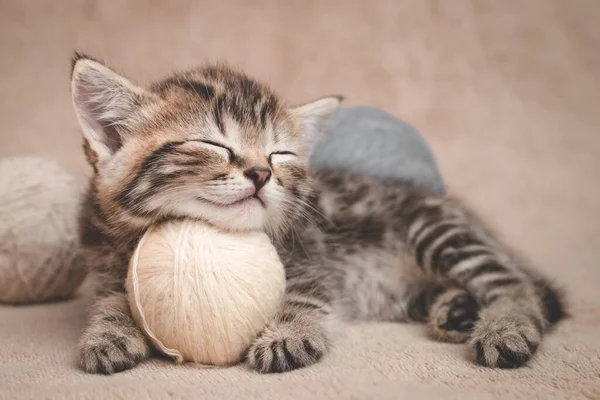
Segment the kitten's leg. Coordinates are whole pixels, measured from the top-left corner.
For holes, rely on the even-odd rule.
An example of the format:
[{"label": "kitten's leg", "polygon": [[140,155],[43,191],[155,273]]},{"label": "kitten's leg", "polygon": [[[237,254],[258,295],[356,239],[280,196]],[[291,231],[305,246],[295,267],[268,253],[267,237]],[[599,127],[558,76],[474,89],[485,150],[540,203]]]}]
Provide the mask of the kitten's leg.
[{"label": "kitten's leg", "polygon": [[461,343],[468,340],[478,316],[478,306],[476,300],[464,290],[452,287],[438,286],[434,286],[423,290],[415,296],[410,299],[408,303],[408,315],[410,319],[417,321],[428,323],[429,333],[437,340],[456,343]]},{"label": "kitten's leg", "polygon": [[331,316],[331,309],[328,298],[319,294],[319,286],[315,284],[310,292],[299,291],[288,283],[288,290],[286,294],[282,310],[274,322],[269,325],[259,336],[249,349],[246,359],[251,366],[262,373],[272,373],[289,371],[311,365],[319,361],[329,348],[329,325],[332,321]]},{"label": "kitten's leg", "polygon": [[483,365],[495,367],[519,367],[532,357],[538,347],[547,324],[534,284],[507,249],[497,243],[486,231],[481,224],[461,210],[458,206],[447,200],[419,197],[406,201],[404,210],[408,232],[408,241],[417,262],[426,273],[448,280],[472,295],[481,308],[478,321],[475,325],[471,338],[471,342],[476,351],[477,361]]},{"label": "kitten's leg", "polygon": [[88,324],[84,331],[79,344],[79,364],[82,369],[90,373],[111,374],[131,368],[150,356],[150,348],[144,336],[137,326],[132,318],[127,298],[124,292],[110,292],[100,296],[90,310]]}]

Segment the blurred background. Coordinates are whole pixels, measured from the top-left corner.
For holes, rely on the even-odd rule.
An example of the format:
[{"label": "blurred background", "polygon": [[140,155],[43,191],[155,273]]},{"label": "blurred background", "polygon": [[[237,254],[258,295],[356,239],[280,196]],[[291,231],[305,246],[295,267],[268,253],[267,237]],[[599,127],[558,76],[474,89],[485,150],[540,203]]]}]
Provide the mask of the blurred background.
[{"label": "blurred background", "polygon": [[0,0],[0,156],[32,154],[54,157],[81,179],[90,174],[80,150],[81,141],[69,97],[69,64],[73,49],[79,49],[102,59],[139,83],[146,83],[170,71],[213,60],[227,61],[266,81],[291,102],[299,102],[327,94],[346,94],[347,104],[375,105],[415,125],[432,145],[450,190],[476,209],[513,245],[568,288],[581,316],[600,307],[600,265],[600,0],[451,0],[374,0],[205,1],[195,0],[105,0],[33,1]]}]

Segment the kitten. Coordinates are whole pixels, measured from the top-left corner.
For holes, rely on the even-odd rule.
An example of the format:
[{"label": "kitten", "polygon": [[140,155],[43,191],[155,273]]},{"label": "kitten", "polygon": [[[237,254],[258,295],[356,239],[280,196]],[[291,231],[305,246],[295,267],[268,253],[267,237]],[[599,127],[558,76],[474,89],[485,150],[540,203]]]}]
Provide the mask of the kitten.
[{"label": "kitten", "polygon": [[283,372],[307,366],[319,361],[330,349],[332,333],[349,321],[427,321],[435,338],[452,342],[470,341],[478,363],[492,367],[520,367],[533,356],[545,332],[565,315],[563,303],[556,291],[543,279],[528,269],[471,214],[454,201],[401,183],[384,182],[339,171],[309,169],[308,159],[330,116],[338,107],[341,99],[329,96],[298,107],[287,107],[268,87],[223,65],[209,66],[174,75],[144,89],[94,59],[76,54],[72,70],[72,95],[77,116],[83,132],[85,154],[94,171],[81,215],[81,239],[89,266],[99,277],[102,284],[79,345],[79,364],[86,372],[112,374],[132,367],[150,356],[150,345],[133,322],[123,287],[132,250],[146,228],[157,221],[183,217],[204,220],[225,229],[266,231],[271,237],[286,267],[287,291],[281,313],[257,338],[247,353],[247,362],[259,372]]}]

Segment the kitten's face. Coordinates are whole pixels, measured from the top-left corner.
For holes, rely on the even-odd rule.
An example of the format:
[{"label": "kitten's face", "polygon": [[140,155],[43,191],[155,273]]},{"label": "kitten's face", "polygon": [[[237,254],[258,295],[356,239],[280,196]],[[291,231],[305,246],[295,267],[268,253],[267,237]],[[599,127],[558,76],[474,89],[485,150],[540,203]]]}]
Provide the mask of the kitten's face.
[{"label": "kitten's face", "polygon": [[112,212],[122,220],[143,225],[164,217],[174,216],[201,219],[230,230],[266,230],[275,233],[300,212],[310,191],[307,170],[311,149],[324,127],[326,120],[339,104],[338,98],[326,98],[297,108],[287,109],[268,88],[241,74],[224,67],[209,67],[177,75],[158,83],[147,90],[139,87],[95,61],[81,58],[75,62],[73,74],[73,95],[75,107],[84,132],[86,153],[95,170],[94,184],[98,203],[104,214]]}]

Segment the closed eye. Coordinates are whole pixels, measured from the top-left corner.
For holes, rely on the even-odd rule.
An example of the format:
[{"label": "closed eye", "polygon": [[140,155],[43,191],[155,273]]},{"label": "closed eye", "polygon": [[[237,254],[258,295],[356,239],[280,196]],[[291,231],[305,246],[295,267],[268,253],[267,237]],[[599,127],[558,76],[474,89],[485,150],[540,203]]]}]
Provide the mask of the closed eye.
[{"label": "closed eye", "polygon": [[272,156],[277,155],[283,155],[296,156],[296,154],[290,151],[277,151],[271,153],[268,158],[270,164],[272,160]]},{"label": "closed eye", "polygon": [[200,142],[206,144],[216,147],[221,148],[227,151],[229,155],[229,162],[233,162],[235,158],[235,154],[231,148],[227,146],[220,143],[214,142],[209,140],[197,139],[191,139],[190,141]]}]

